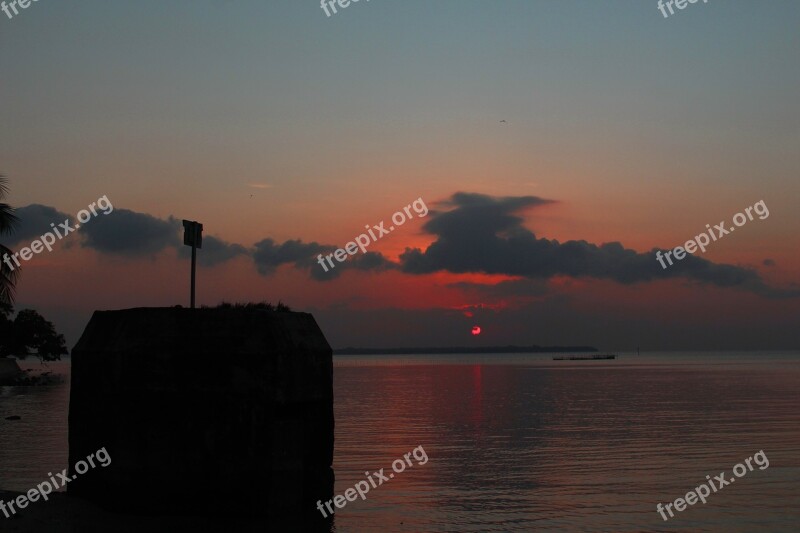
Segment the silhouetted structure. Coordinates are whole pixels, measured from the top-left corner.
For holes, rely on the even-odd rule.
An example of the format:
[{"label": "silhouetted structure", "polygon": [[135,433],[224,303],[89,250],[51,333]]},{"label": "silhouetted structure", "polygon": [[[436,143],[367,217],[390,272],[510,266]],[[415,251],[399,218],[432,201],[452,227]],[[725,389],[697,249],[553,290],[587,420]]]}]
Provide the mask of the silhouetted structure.
[{"label": "silhouetted structure", "polygon": [[21,371],[16,360],[7,358],[0,357],[0,385],[6,385],[13,384],[16,379],[21,375]]},{"label": "silhouetted structure", "polygon": [[191,255],[191,268],[190,291],[190,306],[193,310],[195,306],[196,274],[196,250],[202,247],[202,237],[203,225],[195,221],[183,220],[184,234],[184,245],[191,246],[192,250]]},{"label": "silhouetted structure", "polygon": [[151,308],[96,312],[72,353],[72,377],[69,422],[70,466],[105,446],[111,458],[110,467],[90,469],[67,486],[69,496],[78,495],[114,510],[141,513],[219,513],[240,512],[257,515],[316,512],[315,502],[333,497],[333,429],[332,350],[311,314],[232,307],[197,309]]}]

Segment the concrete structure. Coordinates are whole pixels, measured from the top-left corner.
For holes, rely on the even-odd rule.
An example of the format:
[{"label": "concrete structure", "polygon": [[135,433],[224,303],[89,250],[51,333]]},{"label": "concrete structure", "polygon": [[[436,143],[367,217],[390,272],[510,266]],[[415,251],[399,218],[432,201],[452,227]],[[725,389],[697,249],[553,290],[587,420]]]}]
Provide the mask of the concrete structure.
[{"label": "concrete structure", "polygon": [[180,308],[143,308],[118,311],[95,312],[73,352],[69,428],[69,461],[71,466],[104,447],[112,459],[109,467],[90,469],[67,486],[69,496],[83,497],[112,510],[139,513],[240,513],[262,515],[317,513],[315,501],[330,499],[333,492],[333,431],[332,350],[311,314],[239,308],[184,309]]}]

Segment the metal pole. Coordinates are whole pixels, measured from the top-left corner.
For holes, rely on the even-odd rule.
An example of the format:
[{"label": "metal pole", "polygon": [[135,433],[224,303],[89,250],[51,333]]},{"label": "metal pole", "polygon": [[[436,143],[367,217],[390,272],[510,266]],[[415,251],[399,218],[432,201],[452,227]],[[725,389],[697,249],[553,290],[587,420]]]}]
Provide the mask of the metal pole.
[{"label": "metal pole", "polygon": [[191,308],[194,309],[195,307],[195,291],[196,269],[196,247],[193,243],[192,248],[192,252],[191,275]]}]

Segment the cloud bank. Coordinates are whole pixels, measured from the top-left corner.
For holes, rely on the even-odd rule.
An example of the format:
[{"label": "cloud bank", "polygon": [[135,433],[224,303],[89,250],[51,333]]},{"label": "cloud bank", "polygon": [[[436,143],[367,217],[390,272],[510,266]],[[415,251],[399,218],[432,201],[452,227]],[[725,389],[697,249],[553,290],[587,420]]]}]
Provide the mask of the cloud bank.
[{"label": "cloud bank", "polygon": [[436,272],[501,274],[533,279],[545,279],[560,275],[578,278],[610,279],[622,284],[629,284],[676,278],[728,288],[739,288],[772,298],[800,296],[800,291],[779,289],[768,286],[754,269],[715,263],[691,254],[665,271],[655,259],[656,248],[644,254],[627,248],[617,241],[598,245],[582,240],[561,242],[539,237],[523,226],[522,213],[553,202],[532,196],[497,198],[485,195],[459,192],[444,204],[451,210],[435,213],[422,229],[437,239],[423,251],[419,248],[407,249],[400,257],[402,271],[411,274],[424,274]]},{"label": "cloud bank", "polygon": [[[555,276],[612,280],[622,284],[643,283],[678,277],[696,283],[749,291],[770,298],[800,297],[800,290],[776,288],[767,285],[756,270],[740,266],[715,263],[691,254],[665,271],[655,259],[657,248],[645,253],[626,248],[619,242],[596,244],[581,240],[560,241],[539,237],[524,226],[524,214],[556,202],[535,196],[495,197],[476,193],[458,192],[439,204],[421,229],[435,239],[426,249],[407,248],[396,263],[377,252],[356,255],[326,272],[318,265],[317,256],[331,253],[340,246],[292,239],[280,243],[267,237],[250,247],[225,241],[215,236],[204,236],[202,252],[197,255],[200,266],[213,267],[243,256],[251,258],[259,275],[270,276],[285,265],[307,272],[311,278],[320,281],[332,281],[348,270],[379,272],[398,269],[409,275],[422,275],[436,272],[498,274],[514,277],[520,280],[501,282],[491,290],[494,294],[526,296],[540,295],[547,291],[543,282]],[[163,219],[125,209],[116,209],[111,215],[99,217],[82,226],[80,232],[81,246],[106,254],[130,258],[150,257],[168,248],[176,248],[181,257],[188,257],[189,249],[182,244],[180,219],[172,217]],[[20,223],[10,244],[26,243],[49,230],[51,222],[59,222],[72,217],[49,206],[35,204],[16,210]],[[452,285],[467,290],[490,290],[488,285]]]}]

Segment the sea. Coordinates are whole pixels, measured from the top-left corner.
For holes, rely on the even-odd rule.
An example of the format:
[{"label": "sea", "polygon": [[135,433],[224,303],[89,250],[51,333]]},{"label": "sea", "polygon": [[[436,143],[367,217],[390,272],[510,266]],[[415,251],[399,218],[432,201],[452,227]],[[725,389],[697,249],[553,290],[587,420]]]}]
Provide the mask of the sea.
[{"label": "sea", "polygon": [[[335,509],[331,532],[474,532],[586,531],[800,532],[800,352],[684,352],[676,353],[620,353],[614,361],[554,361],[551,354],[334,356],[336,494],[354,496],[348,490],[371,478],[374,484],[365,494]],[[0,387],[0,489],[26,491],[67,466],[67,421],[69,397],[69,360],[50,364],[48,370],[68,376],[63,384],[37,387]],[[679,505],[674,500],[695,500],[686,494],[711,481],[715,486],[704,502]],[[656,509],[670,504],[670,514]]]}]

